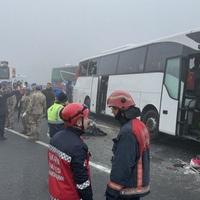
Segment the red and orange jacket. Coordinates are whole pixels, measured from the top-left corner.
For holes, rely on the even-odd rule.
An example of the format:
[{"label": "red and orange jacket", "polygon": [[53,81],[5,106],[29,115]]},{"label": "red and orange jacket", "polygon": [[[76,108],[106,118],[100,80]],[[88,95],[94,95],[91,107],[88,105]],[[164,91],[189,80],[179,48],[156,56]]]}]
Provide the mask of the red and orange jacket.
[{"label": "red and orange jacket", "polygon": [[87,146],[80,137],[81,131],[77,129],[73,128],[67,128],[57,133],[51,140],[48,152],[49,177],[49,191],[51,200],[91,200],[93,199],[90,176],[89,163],[89,154]]}]

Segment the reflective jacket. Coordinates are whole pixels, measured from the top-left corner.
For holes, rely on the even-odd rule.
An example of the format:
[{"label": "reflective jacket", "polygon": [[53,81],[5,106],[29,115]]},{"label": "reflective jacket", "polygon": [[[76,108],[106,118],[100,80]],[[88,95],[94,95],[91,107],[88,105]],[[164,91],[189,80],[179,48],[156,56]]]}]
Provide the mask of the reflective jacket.
[{"label": "reflective jacket", "polygon": [[122,126],[118,135],[114,140],[113,150],[112,167],[110,176],[110,180],[107,187],[106,195],[108,200],[114,200],[119,198],[124,199],[144,196],[150,192],[149,183],[150,162],[149,149],[149,135],[145,125],[141,121],[137,119],[133,119],[126,123]]},{"label": "reflective jacket", "polygon": [[64,130],[64,123],[62,119],[60,117],[60,112],[63,107],[64,107],[63,105],[56,102],[49,108],[48,107],[47,116],[49,129],[49,133],[50,137],[53,137],[54,134],[62,130],[63,128]]},{"label": "reflective jacket", "polygon": [[89,163],[89,154],[87,146],[82,140],[80,136],[81,131],[77,129],[73,128],[67,128],[57,133],[50,141],[50,146],[48,152],[49,177],[49,190],[50,196],[52,200],[92,200],[92,191],[90,178]]}]

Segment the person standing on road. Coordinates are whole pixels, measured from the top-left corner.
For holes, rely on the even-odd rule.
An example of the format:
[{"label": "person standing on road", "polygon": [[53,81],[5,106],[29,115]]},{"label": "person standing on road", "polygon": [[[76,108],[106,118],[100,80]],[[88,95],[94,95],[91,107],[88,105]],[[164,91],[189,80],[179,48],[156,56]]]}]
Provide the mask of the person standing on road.
[{"label": "person standing on road", "polygon": [[30,124],[30,133],[26,134],[28,135],[30,140],[38,140],[39,136],[39,130],[38,130],[40,122],[42,117],[46,115],[46,98],[42,92],[41,91],[41,87],[37,85],[35,89],[31,94],[30,97],[30,102],[27,109],[23,114],[24,118],[27,114],[28,115]]},{"label": "person standing on road", "polygon": [[89,110],[86,106],[79,103],[69,103],[61,112],[61,117],[65,123],[65,129],[57,133],[51,138],[48,153],[49,177],[49,187],[50,199],[75,200],[93,200],[92,188],[91,185],[89,165],[89,159],[90,155],[87,146],[80,137],[88,127],[89,121],[88,117],[89,113]]},{"label": "person standing on road", "polygon": [[138,200],[142,197],[146,195],[150,192],[150,188],[149,184],[150,180],[150,167],[149,144],[149,133],[144,123],[137,119],[140,115],[140,110],[136,107],[134,102],[130,94],[125,91],[121,90],[116,90],[109,96],[107,100],[107,104],[111,109],[114,116],[116,120],[118,120],[121,126],[120,131],[117,137],[113,140],[114,144],[112,149],[113,153],[110,180],[107,185],[106,194],[106,200],[123,200],[127,199],[134,200]]},{"label": "person standing on road", "polygon": [[60,117],[60,112],[64,107],[67,103],[68,98],[67,96],[63,91],[56,96],[56,99],[54,103],[47,111],[47,117],[48,121],[49,133],[50,138],[54,136],[53,135],[63,129],[64,129],[64,122]]},{"label": "person standing on road", "polygon": [[4,135],[4,131],[6,119],[7,109],[7,99],[12,96],[15,95],[16,95],[20,92],[18,91],[6,92],[6,86],[0,84],[0,140],[4,140],[7,138]]},{"label": "person standing on road", "polygon": [[[7,98],[7,109],[8,107],[7,112],[8,110],[7,114],[6,127],[12,129],[14,128],[15,112],[16,104],[17,104],[17,100],[16,95],[12,95],[11,97]],[[10,88],[8,88],[8,93],[11,93],[12,89]]]},{"label": "person standing on road", "polygon": [[49,107],[52,106],[55,100],[55,95],[52,88],[52,85],[49,81],[46,86],[46,89],[45,89],[41,92],[45,95],[46,99],[46,109],[48,110]]},{"label": "person standing on road", "polygon": [[28,115],[23,113],[27,112],[26,111],[30,103],[30,89],[26,88],[24,88],[24,94],[21,99],[20,101],[19,110],[19,116],[21,119],[22,124],[23,128],[22,133],[24,134],[28,134],[30,131],[30,122],[29,122],[30,120]]}]

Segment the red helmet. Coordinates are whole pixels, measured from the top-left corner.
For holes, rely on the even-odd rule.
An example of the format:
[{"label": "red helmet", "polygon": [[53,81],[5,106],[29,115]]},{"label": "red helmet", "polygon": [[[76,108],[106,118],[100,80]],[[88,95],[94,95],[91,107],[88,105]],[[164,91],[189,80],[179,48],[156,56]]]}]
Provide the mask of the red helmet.
[{"label": "red helmet", "polygon": [[116,107],[120,109],[125,109],[125,110],[129,108],[131,106],[135,106],[135,103],[131,96],[128,92],[121,90],[115,90],[115,91],[111,93],[112,94],[108,97],[107,101],[107,105],[110,107]]},{"label": "red helmet", "polygon": [[84,104],[78,103],[71,103],[66,106],[65,106],[63,110],[61,111],[60,116],[67,124],[68,126],[72,126],[75,125],[80,118],[84,118],[88,117],[89,113],[89,109]]}]

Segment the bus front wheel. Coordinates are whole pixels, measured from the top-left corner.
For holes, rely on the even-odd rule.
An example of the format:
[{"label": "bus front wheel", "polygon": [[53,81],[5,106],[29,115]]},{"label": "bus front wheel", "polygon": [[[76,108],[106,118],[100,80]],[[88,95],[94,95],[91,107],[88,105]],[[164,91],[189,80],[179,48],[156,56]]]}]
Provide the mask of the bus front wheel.
[{"label": "bus front wheel", "polygon": [[146,125],[150,133],[151,138],[154,138],[158,136],[159,119],[159,117],[157,111],[153,110],[150,110],[148,111],[143,115],[142,120]]}]

